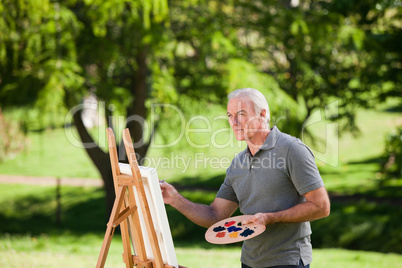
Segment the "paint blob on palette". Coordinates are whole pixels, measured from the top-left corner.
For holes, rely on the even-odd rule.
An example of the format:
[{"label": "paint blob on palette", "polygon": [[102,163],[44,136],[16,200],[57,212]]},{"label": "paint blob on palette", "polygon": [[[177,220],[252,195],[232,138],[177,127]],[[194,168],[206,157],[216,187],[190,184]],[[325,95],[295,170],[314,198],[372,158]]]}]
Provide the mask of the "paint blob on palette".
[{"label": "paint blob on palette", "polygon": [[251,224],[243,225],[242,222],[252,216],[248,215],[242,215],[225,219],[216,223],[210,227],[207,231],[205,235],[206,240],[211,243],[216,244],[225,244],[238,242],[246,240],[254,237],[260,234],[265,231],[265,226],[257,224]]}]

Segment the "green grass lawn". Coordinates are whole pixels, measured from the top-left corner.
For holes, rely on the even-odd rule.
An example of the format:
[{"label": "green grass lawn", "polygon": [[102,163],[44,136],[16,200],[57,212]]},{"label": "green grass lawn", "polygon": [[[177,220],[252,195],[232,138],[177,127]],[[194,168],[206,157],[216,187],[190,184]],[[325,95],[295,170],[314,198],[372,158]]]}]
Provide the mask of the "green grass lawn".
[{"label": "green grass lawn", "polygon": [[[72,267],[77,268],[81,268],[94,267],[98,258],[103,236],[87,234],[80,236],[76,236],[69,234],[65,234],[61,236],[45,236],[47,235],[35,236],[28,235],[20,236],[15,236],[3,235],[0,240],[0,267],[15,268],[41,268],[45,267],[52,268],[68,268]],[[338,249],[313,249],[313,260],[311,267],[322,268],[359,268],[382,267],[384,268],[393,267],[402,262],[402,255]],[[240,247],[212,246],[203,246],[192,244],[180,245],[180,242],[175,248],[177,257],[180,264],[187,267],[196,268],[226,268],[240,267]],[[105,267],[110,268],[116,268],[123,267],[121,238],[117,234],[113,239],[107,259]]]},{"label": "green grass lawn", "polygon": [[[0,190],[0,267],[68,267],[73,261],[79,267],[93,266],[97,259],[106,227],[107,217],[103,198],[104,194],[100,188],[63,186],[61,190],[61,222],[57,222],[56,217],[57,206],[55,186],[9,185],[2,184]],[[363,202],[334,203],[331,217],[313,222],[313,245],[326,244],[334,247],[340,244],[348,248],[356,247],[356,241],[363,241],[361,247],[365,245],[380,249],[382,244],[394,245],[396,250],[400,245],[401,233],[399,220],[402,216],[400,208]],[[194,225],[172,208],[166,207],[180,263],[189,267],[239,267],[240,246],[217,246],[208,244],[202,239],[205,229]],[[338,249],[314,249],[315,262],[313,267],[379,267],[392,267],[402,259],[402,255],[375,252]],[[121,259],[122,245],[117,231],[112,244],[106,267],[121,267],[123,264]],[[182,194],[196,202],[206,203],[215,197],[213,193],[185,190]]]},{"label": "green grass lawn", "polygon": [[[84,149],[77,147],[68,140],[63,129],[51,129],[41,132],[30,132],[28,137],[27,144],[24,150],[14,158],[0,163],[0,174],[35,176],[42,176],[92,178],[100,178],[98,172],[85,152]],[[67,131],[71,131],[75,132],[75,129],[67,129]]]}]

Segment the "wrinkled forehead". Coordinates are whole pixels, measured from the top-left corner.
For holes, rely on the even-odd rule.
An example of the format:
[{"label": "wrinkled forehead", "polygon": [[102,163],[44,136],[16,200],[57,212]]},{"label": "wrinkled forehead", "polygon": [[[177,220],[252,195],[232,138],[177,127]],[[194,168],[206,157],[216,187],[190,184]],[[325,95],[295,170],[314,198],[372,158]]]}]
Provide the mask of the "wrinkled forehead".
[{"label": "wrinkled forehead", "polygon": [[246,98],[232,98],[234,99],[230,99],[227,106],[227,112],[233,114],[235,114],[240,111],[245,111],[250,113],[254,113],[254,105],[252,101],[250,99]]}]

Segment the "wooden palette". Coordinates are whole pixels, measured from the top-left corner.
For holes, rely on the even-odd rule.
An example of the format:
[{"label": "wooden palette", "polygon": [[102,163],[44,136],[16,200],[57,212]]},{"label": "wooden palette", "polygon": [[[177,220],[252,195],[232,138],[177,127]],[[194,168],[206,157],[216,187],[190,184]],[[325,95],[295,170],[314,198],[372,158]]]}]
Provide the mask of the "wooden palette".
[{"label": "wooden palette", "polygon": [[205,238],[209,243],[218,244],[225,244],[234,243],[250,239],[259,235],[265,231],[265,226],[258,224],[247,224],[245,225],[241,223],[252,216],[248,215],[242,215],[225,219],[218,222],[209,227],[205,234]]}]

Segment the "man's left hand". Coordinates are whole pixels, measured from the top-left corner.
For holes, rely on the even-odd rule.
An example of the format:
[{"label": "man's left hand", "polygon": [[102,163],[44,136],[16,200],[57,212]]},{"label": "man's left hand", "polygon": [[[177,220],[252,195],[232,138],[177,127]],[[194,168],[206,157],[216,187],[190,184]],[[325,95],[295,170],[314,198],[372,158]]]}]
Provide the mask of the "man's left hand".
[{"label": "man's left hand", "polygon": [[242,222],[242,224],[256,224],[267,225],[272,224],[276,222],[276,220],[273,213],[258,213],[252,216],[248,219]]}]

